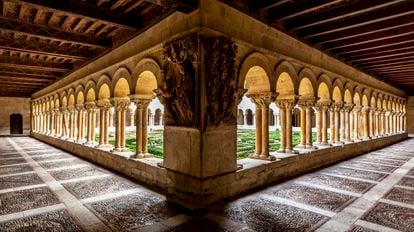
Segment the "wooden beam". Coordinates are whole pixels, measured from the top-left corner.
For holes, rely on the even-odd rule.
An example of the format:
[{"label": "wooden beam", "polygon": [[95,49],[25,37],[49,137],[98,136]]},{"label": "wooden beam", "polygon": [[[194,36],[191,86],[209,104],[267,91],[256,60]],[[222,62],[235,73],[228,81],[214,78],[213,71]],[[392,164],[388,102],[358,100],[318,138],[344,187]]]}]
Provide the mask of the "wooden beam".
[{"label": "wooden beam", "polygon": [[162,6],[162,7],[179,11],[185,13],[190,13],[198,8],[198,4],[199,0],[146,0],[146,1],[156,5]]},{"label": "wooden beam", "polygon": [[17,57],[7,56],[0,56],[0,66],[5,67],[18,68],[34,70],[46,71],[57,72],[67,72],[73,70],[73,65],[69,63],[46,62],[34,59]]},{"label": "wooden beam", "polygon": [[351,55],[346,56],[348,60],[360,59],[374,57],[380,57],[390,55],[392,55],[396,53],[399,54],[403,53],[412,52],[414,51],[414,46],[410,46],[408,47],[403,47],[399,49],[389,50],[382,51],[368,52],[359,54]]},{"label": "wooden beam", "polygon": [[348,57],[347,61],[354,62],[364,61],[373,60],[379,60],[389,58],[393,58],[405,56],[410,56],[414,55],[414,49],[413,51],[398,53],[386,55],[378,56],[373,56],[356,59],[349,59]]},{"label": "wooden beam", "polygon": [[78,33],[64,31],[44,25],[33,24],[16,20],[10,18],[0,17],[0,31],[15,33],[33,37],[55,41],[92,47],[104,49],[111,47],[111,42],[109,39],[96,37]]},{"label": "wooden beam", "polygon": [[291,0],[281,0],[277,1],[271,0],[267,0],[255,1],[253,0],[249,5],[250,11],[253,13],[259,13],[268,10],[272,8],[275,8],[289,3],[293,3],[295,1]]},{"label": "wooden beam", "polygon": [[56,80],[60,77],[52,74],[36,73],[20,72],[20,70],[11,70],[13,71],[7,70],[0,70],[0,76],[9,76],[13,77],[32,78],[39,79],[52,80]]},{"label": "wooden beam", "polygon": [[42,87],[47,85],[43,83],[34,82],[32,83],[28,82],[14,81],[12,81],[0,79],[0,85],[3,86],[3,84],[17,85],[20,86],[35,86],[40,87],[38,86]]},{"label": "wooden beam", "polygon": [[413,60],[412,57],[402,57],[398,58],[391,58],[379,60],[367,61],[353,62],[353,64],[360,65],[367,65],[367,66],[375,64],[387,64],[388,62],[403,61],[411,61]]},{"label": "wooden beam", "polygon": [[97,19],[107,24],[111,24],[115,26],[130,30],[134,30],[141,27],[142,23],[138,19],[131,16],[123,14],[90,4],[77,0],[7,0],[10,2],[21,5],[26,5],[33,8],[38,9],[45,11],[58,13],[62,15],[70,15],[81,18],[88,18],[91,20]]},{"label": "wooden beam", "polygon": [[[291,31],[300,31],[300,36],[306,36],[311,34],[315,34],[329,30],[341,30],[371,23],[381,20],[385,20],[391,17],[395,17],[397,15],[401,15],[401,13],[406,13],[406,7],[410,7],[413,5],[404,0],[377,0],[375,1],[358,1],[352,4],[346,5],[341,8],[336,8],[338,9],[328,11],[325,13],[317,14],[312,17],[308,17],[301,20],[294,21],[286,24],[286,30]],[[405,7],[401,7],[403,3],[407,3]]]},{"label": "wooden beam", "polygon": [[4,38],[0,38],[0,49],[3,49],[11,51],[23,52],[48,56],[66,58],[76,60],[86,61],[94,57],[96,54],[91,54],[83,49],[84,50],[66,48],[66,49],[59,46],[43,43],[37,43],[31,42],[24,40],[13,40]]},{"label": "wooden beam", "polygon": [[409,65],[413,65],[414,67],[414,62],[413,60],[409,60],[407,61],[402,61],[392,62],[388,62],[385,64],[369,64],[365,65],[361,64],[362,65],[357,65],[357,67],[362,67],[360,68],[369,67],[391,67],[399,65],[404,65],[408,64]]},{"label": "wooden beam", "polygon": [[6,80],[17,81],[21,81],[26,82],[24,81],[31,82],[35,82],[39,83],[48,84],[52,82],[51,80],[42,79],[30,78],[19,77],[7,76],[0,76],[0,80]]}]

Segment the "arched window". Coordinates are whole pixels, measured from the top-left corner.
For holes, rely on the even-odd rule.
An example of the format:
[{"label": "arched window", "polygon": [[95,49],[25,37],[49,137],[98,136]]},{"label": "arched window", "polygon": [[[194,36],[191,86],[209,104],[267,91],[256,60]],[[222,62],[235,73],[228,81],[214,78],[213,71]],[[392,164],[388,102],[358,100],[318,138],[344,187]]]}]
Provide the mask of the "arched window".
[{"label": "arched window", "polygon": [[156,126],[160,125],[161,121],[161,111],[160,109],[156,109],[155,111],[154,118],[154,125]]},{"label": "arched window", "polygon": [[275,124],[275,118],[273,109],[270,109],[269,112],[269,124],[270,126],[274,126]]},{"label": "arched window", "polygon": [[243,110],[239,109],[238,111],[237,122],[238,125],[244,125],[245,121],[244,123],[244,117]]},{"label": "arched window", "polygon": [[253,125],[253,114],[251,109],[247,109],[246,112],[246,124],[249,125]]}]

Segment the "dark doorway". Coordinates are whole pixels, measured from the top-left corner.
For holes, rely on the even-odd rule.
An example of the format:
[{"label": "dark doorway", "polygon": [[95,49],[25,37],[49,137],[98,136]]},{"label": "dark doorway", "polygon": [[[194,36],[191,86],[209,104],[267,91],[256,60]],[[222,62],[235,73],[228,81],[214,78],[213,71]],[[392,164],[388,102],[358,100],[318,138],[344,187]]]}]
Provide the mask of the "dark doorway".
[{"label": "dark doorway", "polygon": [[21,114],[14,114],[10,115],[10,134],[23,134],[23,118]]}]

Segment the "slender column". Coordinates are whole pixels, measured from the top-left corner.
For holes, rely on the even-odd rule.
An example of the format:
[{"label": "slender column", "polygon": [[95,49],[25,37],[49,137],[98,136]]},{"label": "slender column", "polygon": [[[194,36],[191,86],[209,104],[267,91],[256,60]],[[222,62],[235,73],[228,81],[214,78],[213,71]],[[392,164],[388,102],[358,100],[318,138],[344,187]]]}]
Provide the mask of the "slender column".
[{"label": "slender column", "polygon": [[335,142],[335,107],[336,106],[332,105],[328,108],[329,113],[329,117],[330,127],[329,125],[330,133],[330,141],[329,139],[330,144],[334,144]]},{"label": "slender column", "polygon": [[313,106],[314,100],[315,99],[300,99],[298,103],[298,105],[300,109],[301,117],[300,115],[301,124],[300,122],[301,129],[300,140],[300,144],[295,147],[302,149],[313,149],[312,142],[312,124],[311,107]]},{"label": "slender column", "polygon": [[94,130],[95,132],[95,116],[94,118],[96,106],[95,102],[86,102],[85,104],[85,108],[87,112],[88,116],[87,119],[87,140],[86,145],[93,146],[95,145]]},{"label": "slender column", "polygon": [[109,100],[96,100],[96,105],[99,109],[99,115],[100,113],[99,120],[99,143],[97,147],[98,148],[106,150],[111,149],[112,149],[112,145],[108,144],[108,137],[109,117],[109,112],[111,108],[111,104]]},{"label": "slender column", "polygon": [[74,124],[75,120],[74,119],[75,115],[75,111],[74,106],[68,106],[69,116],[69,131],[68,140],[73,141],[74,139],[74,131],[75,127]]},{"label": "slender column", "polygon": [[286,150],[286,108],[284,103],[276,101],[277,106],[278,104],[279,110],[279,115],[280,131],[280,146],[278,152],[284,153]]},{"label": "slender column", "polygon": [[321,141],[317,146],[321,147],[326,146],[330,146],[327,139],[327,132],[328,128],[327,121],[327,114],[329,107],[331,103],[330,101],[323,101],[321,102],[317,102],[317,105],[319,105],[321,114],[321,120],[322,124],[321,133]]},{"label": "slender column", "polygon": [[374,116],[375,120],[375,126],[374,135],[375,137],[379,137],[380,135],[380,127],[379,129],[380,125],[379,121],[380,112],[381,110],[380,109],[376,109]]},{"label": "slender column", "polygon": [[[269,119],[268,121],[269,113],[269,106],[271,102],[272,102],[274,98],[272,93],[264,93],[262,94],[251,94],[247,95],[250,99],[256,106],[256,118],[261,119],[256,121],[256,134],[260,133],[260,141],[256,140],[256,151],[252,158],[256,158],[268,160],[273,160],[276,158],[269,155]],[[260,128],[258,133],[257,128]]]},{"label": "slender column", "polygon": [[67,107],[63,106],[60,108],[61,116],[61,134],[60,139],[62,139],[66,140],[68,136],[68,126],[67,111]]},{"label": "slender column", "polygon": [[306,108],[305,107],[306,113],[306,149],[314,149],[313,143],[312,140],[312,107],[314,103],[314,100],[310,101],[312,102],[308,102],[308,104]]},{"label": "slender column", "polygon": [[37,117],[37,113],[35,110],[33,113],[34,121],[33,128],[33,132],[37,132],[38,124]]},{"label": "slender column", "polygon": [[333,140],[334,144],[342,144],[340,141],[340,118],[340,111],[342,110],[343,104],[338,102],[333,104],[334,118],[334,131],[333,135],[334,139]]},{"label": "slender column", "polygon": [[294,152],[292,148],[292,112],[296,104],[296,100],[294,99],[290,100],[289,99],[286,103],[286,151],[284,152],[288,153],[292,153]]},{"label": "slender column", "polygon": [[46,121],[45,125],[46,125],[45,129],[45,133],[47,136],[50,132],[50,112],[48,111],[46,111],[45,115],[47,116],[45,117]]},{"label": "slender column", "polygon": [[370,108],[368,107],[363,107],[362,109],[362,113],[363,119],[362,117],[363,135],[363,140],[368,140],[370,139],[369,132],[369,116]]},{"label": "slender column", "polygon": [[390,113],[389,111],[385,111],[384,113],[384,117],[385,121],[384,119],[385,131],[385,135],[389,135],[390,133],[390,122],[389,124]]},{"label": "slender column", "polygon": [[345,104],[343,108],[344,116],[344,138],[342,141],[346,143],[348,143],[352,142],[351,137],[351,128],[353,121],[352,122],[350,113],[353,107],[353,104]]},{"label": "slender column", "polygon": [[320,145],[322,142],[322,105],[321,105],[317,103],[314,107],[314,108],[316,115],[316,126],[317,134],[316,145]]},{"label": "slender column", "polygon": [[80,143],[84,143],[84,105],[82,104],[77,104],[76,107],[78,113],[77,128],[77,142]]},{"label": "slender column", "polygon": [[50,114],[49,112],[50,116],[50,130],[49,134],[50,136],[54,136],[55,134],[55,122],[56,124],[55,117],[55,113],[54,109],[51,109]]},{"label": "slender column", "polygon": [[353,111],[353,120],[354,124],[353,131],[353,140],[356,141],[360,141],[359,134],[359,114],[361,107],[359,106],[354,106]]},{"label": "slender column", "polygon": [[113,98],[112,100],[115,108],[116,116],[116,126],[115,130],[116,134],[115,143],[115,148],[111,151],[116,152],[125,152],[129,150],[125,146],[125,128],[126,112],[129,106],[130,102],[129,97],[124,97],[126,98]]},{"label": "slender column", "polygon": [[129,96],[131,97],[131,101],[135,103],[136,105],[135,115],[136,131],[136,153],[134,157],[137,158],[142,158],[151,157],[152,155],[148,153],[147,144],[147,131],[148,119],[147,121],[148,115],[148,106],[152,100],[154,98],[140,98],[134,95],[133,96]]}]

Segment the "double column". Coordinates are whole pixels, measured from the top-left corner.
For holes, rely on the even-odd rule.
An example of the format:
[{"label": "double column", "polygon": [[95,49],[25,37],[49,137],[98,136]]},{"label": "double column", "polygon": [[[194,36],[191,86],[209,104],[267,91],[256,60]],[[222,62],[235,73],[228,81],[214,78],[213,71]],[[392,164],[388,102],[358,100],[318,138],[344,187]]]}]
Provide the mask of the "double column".
[{"label": "double column", "polygon": [[87,112],[88,115],[87,120],[87,138],[86,145],[90,146],[94,146],[95,144],[95,130],[96,112],[96,106],[95,102],[86,102],[85,104],[85,108]]},{"label": "double column", "polygon": [[130,100],[129,97],[117,97],[112,99],[112,104],[114,105],[116,116],[116,122],[115,135],[116,133],[115,142],[115,148],[111,151],[116,152],[124,152],[128,151],[128,148],[126,148],[125,143],[125,128],[126,116],[126,112],[130,104]]},{"label": "double column", "polygon": [[328,109],[332,102],[328,101],[318,101],[315,106],[315,109],[317,117],[316,123],[317,131],[317,139],[316,146],[321,147],[326,146],[330,146],[327,139],[327,115]]},{"label": "double column", "polygon": [[361,141],[359,134],[360,121],[360,116],[361,106],[357,106],[359,105],[353,107],[352,115],[353,115],[353,137],[354,142]]},{"label": "double column", "polygon": [[75,139],[75,112],[76,114],[75,106],[71,105],[69,107],[68,105],[69,117],[69,134],[67,140],[72,141],[76,140]]},{"label": "double column", "polygon": [[297,100],[295,95],[293,98],[278,98],[276,101],[277,106],[279,107],[280,117],[280,129],[281,127],[280,136],[280,147],[278,151],[278,152],[285,153],[294,153],[292,146],[292,113],[293,109],[296,104]]},{"label": "double column", "polygon": [[77,141],[75,141],[79,143],[83,143],[85,142],[84,135],[84,109],[85,109],[83,104],[77,104],[76,107],[78,115],[77,118]]},{"label": "double column", "polygon": [[301,129],[301,138],[300,143],[297,147],[301,149],[314,149],[314,147],[312,143],[312,108],[314,104],[315,99],[313,98],[308,98],[304,99],[300,99],[298,102],[298,106],[300,107],[301,113],[301,125],[300,123]]},{"label": "double column", "polygon": [[132,95],[134,96],[130,96],[132,103],[133,101],[136,105],[135,117],[136,129],[136,151],[135,158],[143,158],[152,157],[152,155],[148,153],[147,131],[148,123],[147,119],[148,117],[148,106],[152,100],[154,98],[152,97],[148,98],[136,96],[137,95]]},{"label": "double column", "polygon": [[109,112],[112,106],[109,100],[105,99],[106,100],[97,100],[96,103],[97,108],[98,106],[99,112],[99,145],[96,147],[98,148],[106,150],[112,149],[112,144],[111,146],[108,142],[108,137],[109,117]]},{"label": "double column", "polygon": [[256,107],[256,124],[255,122],[256,130],[256,146],[255,153],[250,156],[252,158],[270,160],[275,160],[275,157],[269,155],[269,124],[268,120],[269,114],[269,107],[270,103],[274,100],[274,94],[269,92],[268,93],[258,94],[246,94],[255,105]]},{"label": "double column", "polygon": [[354,105],[352,104],[345,104],[342,109],[341,112],[344,116],[343,125],[341,119],[341,130],[344,129],[343,132],[343,136],[341,136],[341,141],[345,143],[349,143],[352,142],[351,137],[351,131],[353,120],[351,120],[351,116],[350,113],[352,110]]},{"label": "double column", "polygon": [[341,102],[336,102],[332,104],[329,109],[330,113],[330,143],[333,144],[342,144],[340,141],[340,112],[343,106],[343,103]]},{"label": "double column", "polygon": [[370,136],[370,132],[369,134],[370,128],[370,122],[369,117],[370,107],[366,106],[364,107],[363,107],[361,111],[362,113],[362,117],[363,135],[363,140],[367,140],[371,139]]}]

